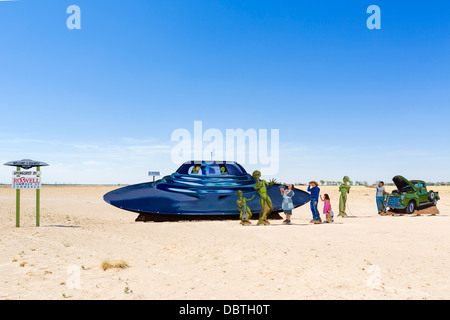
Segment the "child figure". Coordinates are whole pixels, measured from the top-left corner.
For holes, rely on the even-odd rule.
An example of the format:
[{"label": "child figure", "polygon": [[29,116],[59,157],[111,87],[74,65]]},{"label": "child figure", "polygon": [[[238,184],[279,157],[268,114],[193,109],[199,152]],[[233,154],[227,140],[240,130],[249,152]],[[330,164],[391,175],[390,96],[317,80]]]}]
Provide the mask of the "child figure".
[{"label": "child figure", "polygon": [[334,216],[331,206],[330,199],[328,194],[324,194],[324,195],[323,199],[321,195],[320,194],[320,198],[324,203],[323,213],[326,215],[326,220],[325,222],[329,223],[334,222],[333,216]]},{"label": "child figure", "polygon": [[243,195],[243,191],[239,190],[235,193],[238,197],[237,203],[240,214],[240,220],[241,220],[240,224],[244,225],[248,225],[252,223],[248,220],[251,218],[252,214],[250,209],[247,204],[247,201],[249,201],[253,200],[254,196],[254,194],[250,199],[246,199]]}]

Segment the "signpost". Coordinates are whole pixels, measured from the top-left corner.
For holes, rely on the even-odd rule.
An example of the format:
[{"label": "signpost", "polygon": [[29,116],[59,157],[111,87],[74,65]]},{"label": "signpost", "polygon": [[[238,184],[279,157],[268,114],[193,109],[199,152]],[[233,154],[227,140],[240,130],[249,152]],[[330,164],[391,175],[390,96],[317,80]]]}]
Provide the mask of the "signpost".
[{"label": "signpost", "polygon": [[[40,226],[40,197],[41,179],[41,175],[40,166],[48,166],[48,164],[44,162],[36,161],[28,159],[22,159],[24,160],[13,161],[5,163],[4,165],[16,167],[16,171],[13,171],[12,182],[12,188],[16,190],[16,227],[20,227],[20,189],[36,189],[36,226]],[[36,167],[36,171],[21,171],[22,168],[26,170],[34,167]]]},{"label": "signpost", "polygon": [[153,182],[155,182],[155,176],[160,176],[160,172],[158,171],[149,171],[148,174],[148,176],[153,176]]}]

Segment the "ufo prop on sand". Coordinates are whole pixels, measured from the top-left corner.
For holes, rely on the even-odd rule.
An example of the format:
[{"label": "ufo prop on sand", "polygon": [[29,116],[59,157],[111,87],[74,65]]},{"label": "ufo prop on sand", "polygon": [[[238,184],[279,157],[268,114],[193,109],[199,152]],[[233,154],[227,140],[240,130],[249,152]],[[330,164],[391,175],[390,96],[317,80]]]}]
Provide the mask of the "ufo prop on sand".
[{"label": "ufo prop on sand", "polygon": [[[163,216],[173,215],[193,217],[198,216],[223,216],[239,216],[239,211],[236,204],[236,191],[241,190],[245,198],[250,198],[254,195],[256,200],[248,203],[252,212],[257,213],[261,212],[258,193],[254,190],[255,181],[240,164],[233,162],[199,161],[189,161],[180,166],[178,170],[174,173],[154,182],[141,183],[120,188],[112,191],[104,195],[104,200],[111,205],[125,210],[142,213],[155,214]],[[282,198],[280,190],[281,184],[276,184],[268,188],[268,194],[272,201],[274,212],[281,212]],[[293,203],[294,207],[298,207],[310,201],[310,194],[298,189],[294,189]]]}]

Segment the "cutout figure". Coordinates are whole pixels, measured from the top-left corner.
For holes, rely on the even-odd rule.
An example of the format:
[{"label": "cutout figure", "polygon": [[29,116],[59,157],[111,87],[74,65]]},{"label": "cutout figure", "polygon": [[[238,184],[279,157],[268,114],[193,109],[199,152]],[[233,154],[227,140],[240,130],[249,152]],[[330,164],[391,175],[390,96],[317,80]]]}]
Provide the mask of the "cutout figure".
[{"label": "cutout figure", "polygon": [[350,191],[351,186],[347,185],[350,180],[349,176],[344,176],[343,178],[343,182],[340,186],[339,189],[340,193],[339,206],[339,212],[338,216],[346,217],[347,216],[346,209],[347,200],[347,196]]},{"label": "cutout figure", "polygon": [[[258,221],[258,225],[265,225],[270,224],[267,219],[267,216],[274,210],[273,207],[272,202],[270,198],[267,193],[267,187],[270,187],[276,183],[276,179],[272,179],[268,182],[264,180],[260,179],[261,175],[261,171],[255,170],[252,175],[252,176],[256,181],[254,188],[260,196],[260,201],[261,211],[260,216]],[[265,204],[268,204],[269,210],[264,214],[265,208]]]},{"label": "cutout figure", "polygon": [[240,189],[235,194],[239,197],[238,198],[237,202],[240,213],[240,218],[241,222],[239,222],[243,225],[247,225],[251,224],[250,219],[252,217],[252,213],[250,209],[247,205],[247,201],[249,201],[253,200],[255,196],[254,195],[249,199],[243,197],[243,193]]}]

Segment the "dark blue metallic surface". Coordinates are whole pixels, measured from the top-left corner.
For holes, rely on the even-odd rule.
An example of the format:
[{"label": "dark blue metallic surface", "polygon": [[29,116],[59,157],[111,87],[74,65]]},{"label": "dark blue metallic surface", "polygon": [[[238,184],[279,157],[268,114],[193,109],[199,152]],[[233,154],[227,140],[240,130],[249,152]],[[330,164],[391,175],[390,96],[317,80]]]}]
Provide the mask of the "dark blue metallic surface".
[{"label": "dark blue metallic surface", "polygon": [[[255,194],[255,198],[247,203],[253,214],[261,211],[259,201],[260,197],[254,189],[255,181],[242,167],[235,163],[241,171],[237,174],[210,175],[204,174],[199,175],[178,173],[183,171],[181,166],[176,172],[157,181],[132,185],[114,190],[104,195],[104,200],[110,204],[119,208],[135,212],[183,215],[238,215],[236,190],[241,190],[245,198],[249,199]],[[268,193],[273,203],[274,211],[281,211],[282,197],[280,191],[280,185],[276,184],[268,188]],[[293,206],[298,207],[310,201],[310,195],[305,191],[294,189]],[[205,173],[214,168],[208,168],[208,164],[202,162],[202,168]]]}]

